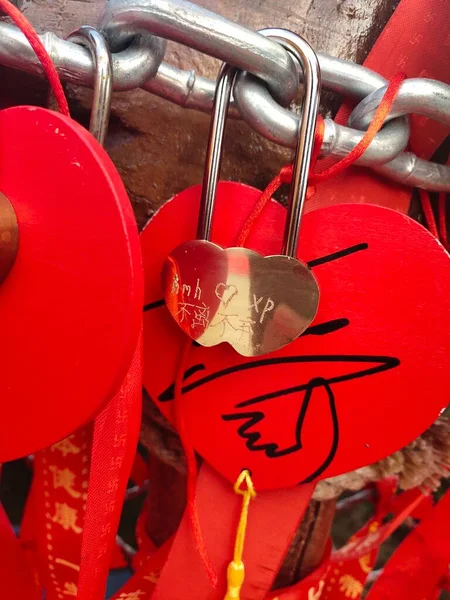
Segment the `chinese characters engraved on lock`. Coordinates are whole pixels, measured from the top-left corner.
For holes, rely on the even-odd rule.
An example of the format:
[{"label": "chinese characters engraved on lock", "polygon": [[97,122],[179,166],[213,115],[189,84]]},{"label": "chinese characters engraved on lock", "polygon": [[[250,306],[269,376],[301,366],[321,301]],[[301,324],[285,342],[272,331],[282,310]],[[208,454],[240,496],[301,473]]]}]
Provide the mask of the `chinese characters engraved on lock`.
[{"label": "chinese characters engraved on lock", "polygon": [[209,242],[195,240],[184,244],[173,251],[163,270],[163,285],[166,292],[166,301],[170,311],[184,331],[203,346],[211,346],[226,341],[244,356],[254,356],[271,352],[282,347],[295,339],[308,327],[316,313],[318,301],[318,287],[310,270],[297,260],[284,256],[265,257],[243,248],[229,248],[225,250]]}]

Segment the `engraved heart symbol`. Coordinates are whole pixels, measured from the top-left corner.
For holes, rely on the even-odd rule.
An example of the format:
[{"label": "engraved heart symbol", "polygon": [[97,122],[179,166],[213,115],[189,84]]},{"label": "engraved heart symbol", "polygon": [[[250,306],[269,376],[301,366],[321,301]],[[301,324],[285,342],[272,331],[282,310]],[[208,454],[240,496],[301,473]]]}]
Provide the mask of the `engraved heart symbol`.
[{"label": "engraved heart symbol", "polygon": [[229,248],[224,250],[218,245],[202,240],[194,240],[185,243],[174,250],[164,264],[162,275],[162,284],[167,305],[173,317],[183,330],[200,344],[207,347],[227,342],[241,355],[250,357],[269,353],[284,347],[298,337],[309,326],[317,311],[319,292],[316,280],[307,266],[285,255],[264,257],[253,251],[243,248]]},{"label": "engraved heart symbol", "polygon": [[216,285],[215,293],[217,298],[221,301],[225,308],[227,307],[230,302],[238,293],[238,288],[232,284],[228,284],[220,283]]}]

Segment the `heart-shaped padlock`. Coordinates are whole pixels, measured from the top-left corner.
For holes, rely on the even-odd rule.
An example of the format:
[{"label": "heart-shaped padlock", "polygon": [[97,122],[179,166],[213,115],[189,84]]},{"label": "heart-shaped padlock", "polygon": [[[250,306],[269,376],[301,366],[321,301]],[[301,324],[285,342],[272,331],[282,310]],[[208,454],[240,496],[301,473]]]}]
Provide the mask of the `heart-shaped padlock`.
[{"label": "heart-shaped padlock", "polygon": [[218,79],[209,139],[197,234],[197,239],[184,243],[171,251],[162,271],[162,285],[166,303],[174,319],[189,336],[203,346],[213,346],[226,341],[243,356],[256,356],[276,351],[291,342],[304,332],[316,315],[319,298],[319,287],[309,267],[296,258],[300,221],[306,196],[307,181],[311,159],[319,101],[320,73],[317,57],[306,41],[297,37],[295,42],[284,37],[276,37],[277,41],[286,47],[303,66],[305,83],[302,116],[296,153],[282,255],[266,256],[242,247],[223,248],[209,241],[217,186],[220,170],[224,132],[229,103],[237,70],[229,65],[224,65]]}]

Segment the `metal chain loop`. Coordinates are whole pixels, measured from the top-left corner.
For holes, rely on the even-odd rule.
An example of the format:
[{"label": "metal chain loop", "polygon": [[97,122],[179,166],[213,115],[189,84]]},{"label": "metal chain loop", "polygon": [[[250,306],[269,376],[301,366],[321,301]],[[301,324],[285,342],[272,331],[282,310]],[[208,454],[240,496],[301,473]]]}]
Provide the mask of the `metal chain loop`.
[{"label": "metal chain loop", "polygon": [[[164,56],[166,45],[166,41],[148,34],[140,34],[134,36],[130,42],[129,46],[112,55],[114,76],[113,89],[117,91],[131,90],[139,87],[155,75]],[[62,78],[68,82],[93,88],[95,76],[95,65],[90,51],[75,43],[61,39],[53,33],[48,32],[39,36]],[[24,35],[14,26],[4,22],[0,22],[0,63],[5,66],[24,71],[36,75],[43,76],[43,71],[40,63]]]},{"label": "metal chain loop", "polygon": [[[216,83],[191,71],[185,71],[163,62],[167,39],[189,46],[247,71],[240,74],[235,89],[235,101],[230,110],[230,116],[244,119],[262,135],[284,146],[295,147],[299,116],[284,108],[296,95],[301,74],[284,48],[260,34],[185,0],[110,0],[101,21],[113,54],[114,90],[130,90],[139,87],[181,106],[205,112],[211,112]],[[404,82],[387,123],[358,162],[402,183],[440,191],[450,190],[450,168],[422,160],[410,153],[403,153],[409,139],[409,123],[406,115],[412,112],[422,114],[450,124],[450,86],[425,79],[411,79]],[[325,119],[325,132],[322,155],[345,156],[360,140],[385,90],[386,80],[378,74],[360,65],[318,53],[324,88],[361,101],[352,114],[348,127],[339,126],[330,119]],[[81,46],[61,39],[51,32],[40,36],[64,81],[93,87],[95,70],[94,62],[89,51]],[[42,76],[41,67],[26,39],[16,27],[0,21],[0,64]]]},{"label": "metal chain loop", "polygon": [[[419,114],[438,121],[450,127],[450,87],[438,81],[427,79],[412,78],[403,82],[389,114],[386,120],[389,121],[401,115],[412,114]],[[441,192],[450,190],[450,166],[430,162],[420,158],[411,152],[399,154],[396,158],[386,164],[374,167],[377,172],[398,182],[417,187],[424,187]],[[359,103],[350,116],[349,121],[351,125],[360,129],[366,129],[370,123],[385,91],[386,86],[371,93]]]},{"label": "metal chain loop", "polygon": [[100,22],[100,27],[111,41],[121,40],[125,36],[137,31],[149,32],[167,39],[183,44],[257,75],[266,82],[277,100],[285,106],[294,99],[298,89],[298,73],[291,57],[279,44],[261,36],[257,33],[186,0],[109,0],[106,10]]},{"label": "metal chain loop", "polygon": [[[300,116],[293,111],[284,109],[273,99],[268,90],[259,80],[247,73],[241,73],[236,83],[234,93],[235,101],[240,113],[246,122],[263,136],[278,144],[292,148],[296,146]],[[401,119],[387,125],[376,137],[365,153],[356,163],[370,166],[390,161],[406,148],[409,137],[409,125],[407,119]],[[329,155],[341,157],[349,153],[362,138],[365,132],[339,125],[330,119],[325,119],[325,126],[324,139],[321,152],[323,156]],[[328,82],[323,76],[322,82],[323,88],[329,89]]]},{"label": "metal chain loop", "polygon": [[446,192],[450,191],[450,167],[445,165],[440,164],[427,161],[418,157],[413,152],[406,152],[398,155],[394,160],[382,165],[376,165],[372,168],[377,172],[390,179],[409,186],[418,187],[438,192]]},{"label": "metal chain loop", "polygon": [[[450,127],[450,86],[438,81],[430,79],[412,78],[404,81],[393,104],[387,121],[399,116],[409,114],[419,114],[440,122]],[[369,125],[378,106],[386,90],[386,85],[366,96],[353,111],[349,119],[349,125],[361,129],[366,129]]]},{"label": "metal chain loop", "polygon": [[[411,153],[403,153],[409,138],[409,123],[403,121],[406,117],[397,117],[409,113],[404,108],[405,104],[414,107],[414,102],[409,99],[407,87],[402,99],[394,105],[395,112],[390,115],[391,121],[379,133],[361,158],[355,163],[370,166],[379,173],[400,183],[436,191],[444,191],[450,189],[450,167],[428,162]],[[268,91],[257,79],[245,73],[238,78],[234,92],[236,103],[243,118],[257,131],[278,144],[295,147],[300,117],[292,111],[288,111],[277,104]],[[322,155],[346,156],[363,137],[363,131],[338,125],[326,118],[324,140],[321,151]],[[450,121],[449,107],[450,87],[438,82],[431,82],[428,87],[429,92],[439,90],[440,103],[431,101],[422,108],[418,112],[445,122]],[[381,90],[377,90],[367,98],[375,96],[376,101],[367,103],[368,118],[360,111],[361,119],[354,119],[350,122],[364,131],[373,118],[374,104],[376,109],[386,89],[385,85]],[[353,112],[354,116],[366,99]],[[414,79],[415,86],[421,80]]]}]

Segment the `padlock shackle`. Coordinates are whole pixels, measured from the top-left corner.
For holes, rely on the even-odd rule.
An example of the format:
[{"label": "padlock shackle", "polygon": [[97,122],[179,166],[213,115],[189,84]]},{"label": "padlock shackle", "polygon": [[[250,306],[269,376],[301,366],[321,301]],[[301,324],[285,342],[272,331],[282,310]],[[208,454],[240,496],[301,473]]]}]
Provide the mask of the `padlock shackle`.
[{"label": "padlock shackle", "polygon": [[213,213],[217,187],[219,181],[223,154],[223,142],[226,124],[233,86],[238,72],[237,68],[225,63],[220,70],[217,80],[207,148],[200,207],[197,232],[197,239],[210,240]]},{"label": "padlock shackle", "polygon": [[296,150],[293,165],[293,171],[291,187],[289,198],[282,253],[290,257],[296,258],[299,240],[300,225],[306,199],[309,172],[313,153],[317,119],[319,111],[321,80],[320,66],[316,54],[310,45],[299,36],[283,29],[267,29],[262,32],[279,43],[296,58],[303,71],[304,88],[301,117]]},{"label": "padlock shackle", "polygon": [[70,34],[67,39],[73,42],[84,46],[88,48],[92,55],[95,67],[94,91],[93,96],[92,108],[89,127],[90,132],[103,147],[107,134],[110,115],[112,93],[113,87],[113,77],[112,58],[108,44],[102,34],[94,28],[90,26],[83,26]]},{"label": "padlock shackle", "polygon": [[[289,197],[286,225],[282,253],[288,256],[296,258],[298,246],[300,223],[306,198],[308,178],[314,144],[315,130],[319,107],[321,78],[318,59],[312,47],[301,37],[284,29],[266,29],[259,32],[275,40],[296,58],[304,74],[304,92],[302,106],[302,113],[294,162],[291,191]],[[220,174],[223,149],[223,139],[231,96],[238,69],[225,63],[219,72],[215,95],[207,149],[197,233],[197,239],[210,240],[215,198]]]}]

